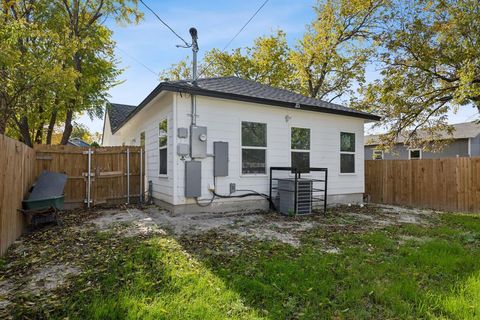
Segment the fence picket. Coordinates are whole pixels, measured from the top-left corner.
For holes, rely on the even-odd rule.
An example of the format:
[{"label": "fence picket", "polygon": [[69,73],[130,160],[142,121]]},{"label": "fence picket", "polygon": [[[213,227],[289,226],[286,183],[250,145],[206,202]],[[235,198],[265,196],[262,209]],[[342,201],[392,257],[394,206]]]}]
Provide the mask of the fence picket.
[{"label": "fence picket", "polygon": [[406,205],[443,210],[473,212],[480,212],[480,157],[459,157],[453,158],[410,160],[365,160],[365,192],[372,202],[399,205]]}]

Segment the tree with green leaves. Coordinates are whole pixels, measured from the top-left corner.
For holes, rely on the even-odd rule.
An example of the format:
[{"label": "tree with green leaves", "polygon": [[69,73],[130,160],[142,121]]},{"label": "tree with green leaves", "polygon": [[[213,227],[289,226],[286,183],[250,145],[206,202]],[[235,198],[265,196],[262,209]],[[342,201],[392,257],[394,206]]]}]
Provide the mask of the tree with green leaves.
[{"label": "tree with green leaves", "polygon": [[62,35],[47,28],[41,20],[39,11],[48,9],[48,3],[40,1],[10,1],[1,3],[0,22],[0,133],[10,132],[20,137],[26,144],[31,146],[35,139],[39,140],[41,134],[35,132],[36,126],[29,126],[29,122],[42,123],[44,114],[52,108],[50,101],[52,92],[62,93],[71,92],[77,73],[71,68],[64,68],[61,63],[73,50],[74,44],[65,40]]},{"label": "tree with green leaves", "polygon": [[[396,1],[392,6],[389,13],[383,21],[384,25],[376,41],[383,46],[377,55],[381,65],[381,78],[361,89],[362,98],[354,101],[356,107],[381,115],[384,119],[376,125],[389,131],[382,137],[382,148],[390,149],[398,136],[403,136],[410,147],[434,148],[441,147],[442,141],[436,140],[440,131],[453,129],[447,125],[447,113],[462,108],[470,108],[480,110],[480,2],[473,0],[422,0],[413,2]],[[433,146],[430,141],[438,141]]]},{"label": "tree with green leaves", "polygon": [[137,8],[137,0],[93,0],[89,1],[67,0],[56,1],[58,20],[65,24],[60,28],[68,31],[69,38],[80,44],[72,56],[66,62],[72,66],[80,75],[75,82],[76,95],[67,101],[63,135],[61,143],[67,144],[73,128],[72,123],[75,113],[87,112],[91,115],[101,116],[106,99],[107,90],[117,83],[116,78],[120,72],[116,66],[113,52],[114,43],[111,37],[111,31],[102,24],[101,17],[112,16],[120,23],[138,22],[142,15]]},{"label": "tree with green leaves", "polygon": [[[205,71],[201,76],[237,76],[277,87],[288,89],[316,98],[325,99],[332,101],[351,92],[352,84],[364,81],[365,68],[368,58],[372,54],[371,43],[373,30],[376,26],[375,22],[380,14],[385,1],[381,0],[356,1],[338,0],[329,0],[318,3],[316,20],[309,25],[306,32],[301,41],[293,48],[288,47],[285,32],[278,31],[275,35],[257,38],[254,43],[253,47],[235,49],[228,53],[214,49],[205,54],[204,63],[199,69]],[[190,77],[189,64],[185,60],[181,62],[162,74],[162,78],[185,79]]]},{"label": "tree with green leaves", "polygon": [[[274,35],[262,37],[255,40],[253,46],[242,49],[238,48],[229,53],[214,49],[205,53],[203,61],[199,68],[199,77],[232,76],[236,76],[283,88],[289,88],[292,81],[292,70],[289,61],[289,49],[284,32],[279,31]],[[190,59],[188,57],[176,64],[172,65],[170,69],[163,72],[160,77],[163,79],[177,80],[182,79],[189,79],[192,77],[191,72],[192,68]]]},{"label": "tree with green leaves", "polygon": [[369,56],[373,54],[372,38],[382,9],[385,4],[384,0],[328,0],[320,3],[315,9],[317,13],[317,19],[308,26],[305,34],[291,54],[290,60],[296,72],[295,76],[298,82],[300,92],[311,97],[332,101],[340,97],[352,93],[352,84],[357,83],[364,83],[365,70]]},{"label": "tree with green leaves", "polygon": [[10,0],[1,2],[0,7],[0,113],[0,132],[18,137],[28,145],[45,142],[51,143],[53,134],[57,125],[64,126],[62,143],[67,144],[73,128],[72,122],[76,115],[87,112],[90,116],[101,116],[106,99],[108,89],[117,83],[116,78],[121,71],[117,68],[113,52],[114,46],[111,31],[102,24],[107,16],[115,18],[120,23],[138,22],[142,15],[138,10],[136,0],[32,0],[28,1]]}]

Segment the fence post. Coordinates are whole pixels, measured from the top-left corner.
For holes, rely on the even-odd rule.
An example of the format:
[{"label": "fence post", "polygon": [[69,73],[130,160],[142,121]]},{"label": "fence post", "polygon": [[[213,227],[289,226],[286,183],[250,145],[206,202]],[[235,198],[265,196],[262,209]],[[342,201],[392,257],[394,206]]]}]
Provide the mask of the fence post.
[{"label": "fence post", "polygon": [[140,190],[139,201],[141,205],[143,202],[143,150],[141,147],[140,152],[140,176],[139,178]]},{"label": "fence post", "polygon": [[128,147],[127,150],[127,185],[127,204],[131,203],[130,202],[130,151]]},{"label": "fence post", "polygon": [[90,147],[88,150],[88,176],[87,181],[88,179],[87,196],[87,207],[90,208],[91,194],[91,156],[92,152]]}]

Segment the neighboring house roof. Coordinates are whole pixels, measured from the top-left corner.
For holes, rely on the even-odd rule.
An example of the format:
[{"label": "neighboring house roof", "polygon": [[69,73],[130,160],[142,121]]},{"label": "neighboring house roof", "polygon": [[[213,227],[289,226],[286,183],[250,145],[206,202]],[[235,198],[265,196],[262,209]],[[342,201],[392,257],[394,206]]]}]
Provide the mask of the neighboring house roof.
[{"label": "neighboring house roof", "polygon": [[79,138],[72,138],[68,140],[68,145],[71,145],[81,147],[89,147],[90,145],[90,144],[86,142]]},{"label": "neighboring house roof", "polygon": [[[451,134],[445,131],[438,132],[438,137],[436,137],[436,140],[451,139],[463,139],[474,138],[480,134],[480,123],[475,122],[468,122],[464,123],[452,124],[453,130]],[[365,145],[377,145],[380,143],[380,139],[382,135],[369,135],[365,137]],[[399,136],[396,141],[396,143],[404,143],[406,138]],[[423,131],[419,131],[419,137],[425,137],[426,133]]]},{"label": "neighboring house roof", "polygon": [[[191,81],[186,80],[161,82],[137,107],[115,104],[111,104],[113,108],[117,110],[116,112],[109,111],[110,122],[113,134],[126,122],[145,106],[162,91],[183,92],[198,95],[233,100],[257,103],[290,108],[297,108],[305,110],[343,115],[378,121],[380,117],[372,114],[351,109],[337,104],[331,103],[301,95],[290,91],[261,84],[257,82],[236,77],[199,78],[193,85]],[[118,110],[116,106],[120,106]],[[136,109],[131,110],[132,107]]]},{"label": "neighboring house roof", "polygon": [[110,124],[112,132],[114,132],[118,130],[127,118],[137,107],[132,105],[119,104],[115,103],[110,103],[107,107],[108,114],[109,116]]}]

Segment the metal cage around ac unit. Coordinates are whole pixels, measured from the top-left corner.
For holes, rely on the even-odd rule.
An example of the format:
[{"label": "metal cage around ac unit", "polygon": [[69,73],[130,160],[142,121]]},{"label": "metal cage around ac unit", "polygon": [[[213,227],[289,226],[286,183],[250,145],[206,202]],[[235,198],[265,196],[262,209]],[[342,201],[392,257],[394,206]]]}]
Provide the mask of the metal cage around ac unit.
[{"label": "metal cage around ac unit", "polygon": [[[328,170],[325,168],[310,168],[309,172],[320,172],[324,175],[319,178],[302,178],[300,172],[296,168],[288,167],[270,167],[270,189],[269,193],[270,199],[274,200],[276,209],[280,213],[288,215],[303,215],[313,213],[315,208],[322,206],[325,213],[326,212],[327,202],[327,186]],[[279,171],[287,171],[293,173],[293,177],[289,176],[285,177],[275,177],[274,174]],[[269,206],[272,210],[272,205]]]}]

